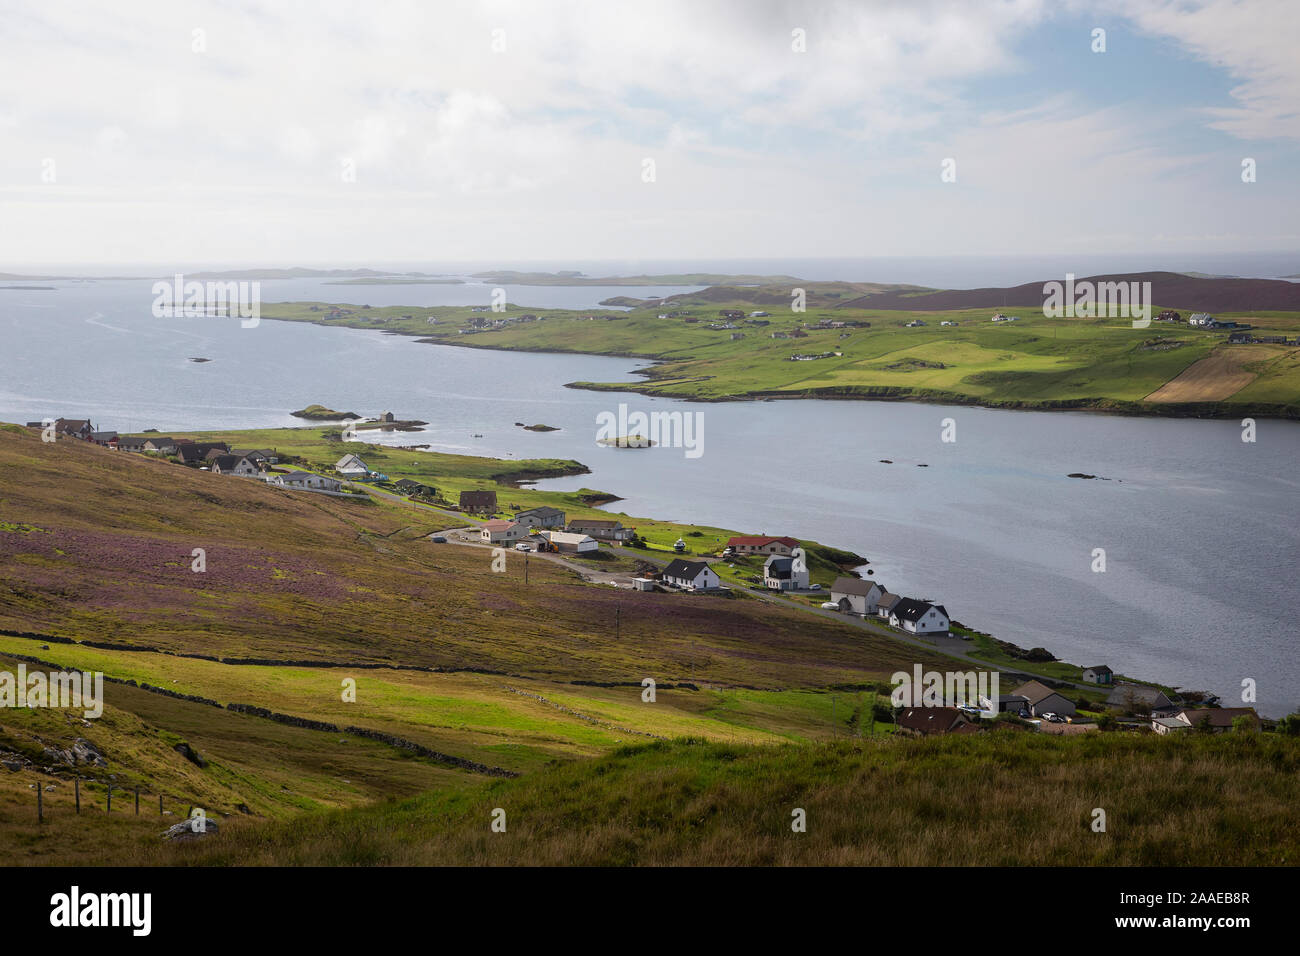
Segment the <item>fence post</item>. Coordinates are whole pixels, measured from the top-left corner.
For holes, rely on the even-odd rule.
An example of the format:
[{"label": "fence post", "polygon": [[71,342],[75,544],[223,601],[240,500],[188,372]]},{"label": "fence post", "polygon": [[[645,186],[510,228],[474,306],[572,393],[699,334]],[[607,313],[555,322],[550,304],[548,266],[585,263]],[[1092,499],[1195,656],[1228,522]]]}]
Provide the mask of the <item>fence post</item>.
[{"label": "fence post", "polygon": [[135,815],[139,816],[139,788],[138,785],[135,789]]},{"label": "fence post", "polygon": [[164,811],[163,810],[163,796],[160,792],[158,799],[159,805],[159,815],[162,816]]},{"label": "fence post", "polygon": [[80,814],[80,806],[79,777],[74,777],[74,789],[76,805],[76,813]]},{"label": "fence post", "polygon": [[107,797],[106,812],[111,814],[111,798],[113,786],[110,782],[107,787]]},{"label": "fence post", "polygon": [[38,811],[38,823],[43,825],[43,788],[39,776],[36,783]]}]

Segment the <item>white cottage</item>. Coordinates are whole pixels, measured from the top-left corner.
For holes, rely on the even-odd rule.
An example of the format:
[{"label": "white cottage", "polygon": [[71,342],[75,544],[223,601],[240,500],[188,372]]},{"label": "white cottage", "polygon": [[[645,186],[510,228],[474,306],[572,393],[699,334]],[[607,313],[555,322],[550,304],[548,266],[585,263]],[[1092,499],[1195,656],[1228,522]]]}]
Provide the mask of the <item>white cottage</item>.
[{"label": "white cottage", "polygon": [[839,605],[841,612],[868,616],[876,613],[879,599],[886,591],[878,582],[849,577],[838,577],[831,587],[831,600]]}]

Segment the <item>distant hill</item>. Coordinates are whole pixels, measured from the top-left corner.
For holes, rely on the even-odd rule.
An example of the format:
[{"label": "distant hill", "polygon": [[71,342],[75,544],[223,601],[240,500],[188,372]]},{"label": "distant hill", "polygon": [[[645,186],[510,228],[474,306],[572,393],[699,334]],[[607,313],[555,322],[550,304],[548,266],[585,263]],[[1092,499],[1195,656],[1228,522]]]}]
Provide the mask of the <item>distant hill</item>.
[{"label": "distant hill", "polygon": [[[1077,277],[1075,282],[1151,282],[1153,302],[1163,307],[1209,312],[1300,311],[1300,284],[1278,279],[1206,278],[1170,272],[1145,272]],[[919,293],[892,291],[870,294],[841,303],[838,307],[909,311],[942,311],[975,308],[1040,308],[1044,302],[1043,285],[1049,281],[1064,281],[1059,276],[1007,288],[992,287],[963,290],[943,290]]]}]

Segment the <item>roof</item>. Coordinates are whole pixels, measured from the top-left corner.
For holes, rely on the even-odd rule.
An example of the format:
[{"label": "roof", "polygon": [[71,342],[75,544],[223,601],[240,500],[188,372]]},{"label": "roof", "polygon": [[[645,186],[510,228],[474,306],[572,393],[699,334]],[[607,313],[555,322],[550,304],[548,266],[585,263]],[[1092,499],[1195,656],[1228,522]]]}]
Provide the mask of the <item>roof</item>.
[{"label": "roof", "polygon": [[496,499],[496,494],[495,490],[467,490],[460,492],[459,499],[461,503],[495,503]]},{"label": "roof", "polygon": [[890,610],[899,602],[903,599],[899,595],[884,591],[877,601],[878,607],[886,611]]},{"label": "roof", "polygon": [[662,572],[664,577],[695,579],[703,571],[708,569],[708,564],[704,562],[689,561],[682,559],[674,559],[667,564]]},{"label": "roof", "polygon": [[574,519],[569,522],[569,527],[579,527],[601,529],[615,530],[621,528],[621,522],[610,519]]},{"label": "roof", "polygon": [[914,622],[918,621],[935,606],[923,601],[909,598],[900,598],[891,608],[892,613],[901,619]]},{"label": "roof", "polygon": [[579,544],[588,541],[596,543],[594,539],[585,534],[555,531],[545,532],[546,539],[553,543],[558,543]]},{"label": "roof", "polygon": [[550,517],[553,516],[563,516],[564,512],[560,509],[549,506],[541,506],[524,510],[519,512],[515,515],[516,519],[525,516]]},{"label": "roof", "polygon": [[955,707],[916,707],[904,709],[896,719],[897,726],[926,733],[943,733],[953,729],[953,724],[969,719]]},{"label": "roof", "polygon": [[1014,694],[1025,697],[1030,703],[1036,705],[1041,701],[1054,694],[1062,696],[1060,692],[1036,680],[1032,680],[1014,690]]},{"label": "roof", "polygon": [[1089,666],[1083,668],[1084,671],[1104,672],[1113,673],[1113,671],[1107,665],[1095,665]]},{"label": "roof", "polygon": [[242,456],[238,456],[231,454],[218,456],[212,460],[212,467],[222,471],[235,469],[240,462],[245,460]]},{"label": "roof", "polygon": [[[284,481],[296,481],[294,482],[304,481],[321,477],[314,474],[303,471],[294,471],[278,475],[279,480]],[[320,479],[323,480],[334,480],[332,479]]]},{"label": "roof", "polygon": [[729,539],[727,546],[734,547],[738,546],[757,547],[762,547],[774,542],[778,542],[790,548],[799,547],[799,542],[795,539],[785,536],[778,537],[760,536],[737,536]]},{"label": "roof", "polygon": [[784,579],[792,577],[793,571],[793,558],[787,556],[771,555],[765,563],[765,573],[771,578]]},{"label": "roof", "polygon": [[495,532],[506,531],[517,526],[515,522],[501,519],[496,519],[485,522],[482,526],[482,529],[491,532]]},{"label": "roof", "polygon": [[1257,720],[1257,716],[1253,708],[1243,707],[1241,708],[1201,708],[1181,711],[1179,715],[1194,728],[1207,718],[1211,727],[1230,728],[1237,717],[1246,716]]},{"label": "roof", "polygon": [[338,470],[355,467],[363,469],[367,469],[367,467],[362,459],[356,454],[350,453],[345,455],[336,462],[335,469]]},{"label": "roof", "polygon": [[1181,729],[1183,730],[1190,729],[1190,725],[1175,717],[1157,717],[1152,720],[1153,724],[1158,724],[1173,729]]},{"label": "roof", "polygon": [[881,587],[877,582],[849,577],[838,577],[831,588],[832,593],[839,593],[866,596],[871,592],[872,588]]},{"label": "roof", "polygon": [[1113,689],[1107,699],[1107,703],[1113,705],[1120,705],[1127,704],[1131,698],[1136,703],[1150,705],[1167,706],[1173,702],[1161,691],[1157,688],[1133,684],[1120,684]]}]

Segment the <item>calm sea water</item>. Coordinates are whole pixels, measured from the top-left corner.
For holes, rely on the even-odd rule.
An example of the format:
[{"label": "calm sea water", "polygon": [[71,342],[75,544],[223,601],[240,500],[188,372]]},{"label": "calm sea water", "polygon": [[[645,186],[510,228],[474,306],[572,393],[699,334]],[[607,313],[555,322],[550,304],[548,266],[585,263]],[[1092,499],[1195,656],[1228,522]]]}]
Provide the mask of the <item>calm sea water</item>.
[{"label": "calm sea water", "polygon": [[[429,443],[439,450],[506,457],[567,457],[587,462],[594,474],[542,483],[545,488],[597,487],[624,496],[611,510],[819,540],[867,555],[877,578],[896,591],[943,601],[956,619],[1026,646],[1043,645],[1061,657],[1234,696],[1246,677],[1258,682],[1260,711],[1274,717],[1300,708],[1300,652],[1296,648],[1300,602],[1291,577],[1300,561],[1300,523],[1296,523],[1300,425],[1261,420],[1255,444],[1242,443],[1238,423],[987,410],[898,403],[789,401],[703,405],[565,389],[566,381],[628,381],[635,362],[597,357],[519,354],[426,345],[383,333],[264,321],[255,330],[221,319],[158,320],[150,315],[150,282],[58,283],[57,292],[0,291],[0,420],[90,416],[100,426],[126,431],[302,425],[287,413],[312,401],[371,415],[386,410],[431,422],[426,432],[393,434],[392,444]],[[679,410],[703,415],[704,455],[691,460],[679,449],[617,450],[595,446],[596,416],[622,401],[633,411]],[[341,286],[298,280],[263,284],[264,298],[422,304],[470,301],[463,286]],[[512,302],[585,308],[612,294],[666,294],[664,290],[543,288],[511,290]],[[559,432],[535,434],[513,426],[515,421],[560,426]],[[957,442],[941,442],[941,420],[956,420]],[[1106,550],[1106,572],[1092,571],[1097,547]],[[1068,479],[1070,471],[1097,474],[1111,481]]]}]

